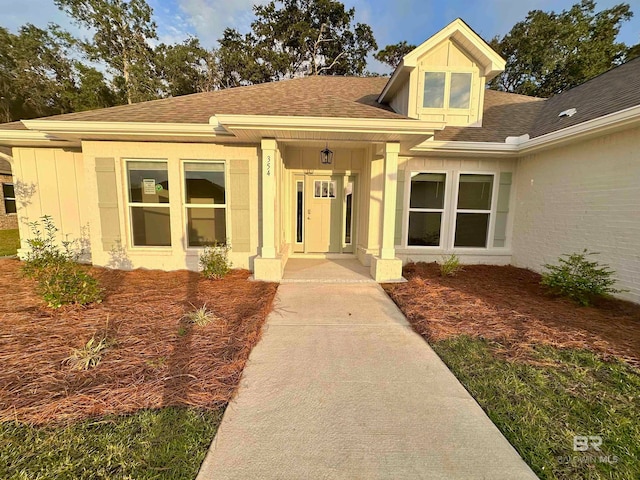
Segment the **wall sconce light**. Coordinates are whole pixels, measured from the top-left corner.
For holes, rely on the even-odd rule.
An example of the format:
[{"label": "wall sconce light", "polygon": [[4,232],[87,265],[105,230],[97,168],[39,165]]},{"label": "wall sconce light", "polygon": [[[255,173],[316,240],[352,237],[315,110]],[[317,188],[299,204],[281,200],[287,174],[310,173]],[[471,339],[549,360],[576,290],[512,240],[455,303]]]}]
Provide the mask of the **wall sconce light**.
[{"label": "wall sconce light", "polygon": [[321,164],[328,165],[332,164],[333,160],[334,152],[329,149],[327,144],[325,147],[325,149],[321,150],[320,155]]}]

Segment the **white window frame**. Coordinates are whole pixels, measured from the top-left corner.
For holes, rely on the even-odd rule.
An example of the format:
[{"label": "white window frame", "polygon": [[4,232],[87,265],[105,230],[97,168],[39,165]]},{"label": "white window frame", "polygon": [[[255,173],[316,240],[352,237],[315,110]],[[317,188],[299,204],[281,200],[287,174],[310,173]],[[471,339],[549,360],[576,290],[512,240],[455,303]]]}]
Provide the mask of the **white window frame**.
[{"label": "white window frame", "polygon": [[[496,181],[500,172],[492,171],[457,171],[454,176],[455,180],[455,194],[452,200],[452,214],[449,247],[452,250],[478,250],[485,251],[494,249],[492,241],[490,244],[490,239],[493,239],[495,224],[495,213],[497,205],[497,195],[499,186]],[[461,175],[489,175],[493,177],[492,184],[492,196],[489,210],[465,209],[458,209],[458,200],[460,181]],[[475,247],[477,246],[467,247],[455,246],[455,242],[457,222],[457,214],[460,213],[474,213],[489,214],[489,219],[485,243],[485,247]]]},{"label": "white window frame", "polygon": [[[337,182],[334,180],[313,180],[313,199],[319,199],[334,200],[338,198],[337,186]],[[328,183],[328,191],[327,189],[328,196],[324,197],[325,196],[316,196],[316,184],[319,183],[321,184],[321,190],[324,182]],[[331,189],[331,185],[333,185],[333,190],[334,196],[329,196]],[[322,195],[322,190],[321,193]]]},{"label": "white window frame", "polygon": [[[408,173],[408,178],[405,179],[405,185],[409,185],[406,189],[404,224],[402,246],[409,249],[432,250],[442,249],[446,244],[445,239],[446,232],[445,225],[446,225],[447,207],[450,201],[450,186],[449,188],[450,178],[453,176],[451,171],[430,169],[422,169],[418,170],[410,170]],[[445,180],[444,184],[445,188],[445,192],[442,209],[423,209],[410,207],[411,193],[411,180],[416,174],[445,174]],[[409,219],[411,211],[420,212],[426,212],[441,213],[441,221],[440,228],[439,245],[433,246],[410,245],[408,236],[409,234]]]},{"label": "white window frame", "polygon": [[[473,90],[476,80],[476,73],[473,69],[467,68],[458,68],[448,67],[440,70],[420,69],[418,95],[418,109],[420,112],[433,113],[440,113],[446,110],[450,110],[454,112],[467,112],[472,109],[473,99]],[[426,73],[445,73],[445,78],[443,107],[439,108],[435,107],[424,107],[424,81]],[[470,98],[468,108],[456,108],[450,107],[451,81],[451,73],[464,73],[471,74],[471,82],[469,90]]]},{"label": "white window frame", "polygon": [[[228,208],[229,202],[229,188],[230,184],[229,167],[226,160],[216,159],[180,159],[180,166],[181,191],[181,204],[184,239],[184,248],[188,251],[200,251],[204,249],[204,246],[189,246],[188,215],[188,208],[225,208],[225,225],[226,237],[225,241],[228,245],[232,245],[230,222],[230,216]],[[185,163],[216,164],[222,164],[224,169],[225,189],[225,204],[188,204],[186,196],[186,184]]]},{"label": "white window frame", "polygon": [[[128,236],[130,248],[136,250],[149,249],[160,250],[170,250],[173,248],[172,221],[171,207],[172,201],[171,190],[169,190],[170,194],[169,203],[149,203],[131,202],[130,193],[130,184],[128,164],[137,162],[154,163],[164,163],[167,168],[167,178],[170,183],[170,167],[168,159],[127,158],[125,158],[123,164],[124,168],[125,186],[125,202],[128,219],[127,223],[129,228]],[[169,212],[170,240],[170,245],[166,246],[142,245],[135,245],[134,238],[132,207],[168,208]]]},{"label": "white window frame", "polygon": [[9,185],[13,187],[14,191],[14,196],[12,197],[8,197],[4,196],[4,187],[3,190],[3,199],[5,214],[8,215],[17,215],[17,212],[13,212],[11,213],[7,212],[7,200],[12,200],[14,203],[17,211],[17,205],[15,195],[15,184],[11,182],[2,183],[2,187],[6,186],[4,185]]}]

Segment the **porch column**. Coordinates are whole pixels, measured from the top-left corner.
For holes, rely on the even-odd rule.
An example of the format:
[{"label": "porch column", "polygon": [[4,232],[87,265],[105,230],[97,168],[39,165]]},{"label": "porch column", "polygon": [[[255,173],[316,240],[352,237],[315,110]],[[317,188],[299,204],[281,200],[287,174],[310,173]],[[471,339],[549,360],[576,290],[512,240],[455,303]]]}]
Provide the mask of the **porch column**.
[{"label": "porch column", "polygon": [[283,257],[277,254],[276,245],[276,214],[275,210],[276,202],[276,161],[278,161],[278,147],[275,139],[261,139],[261,161],[262,215],[261,224],[262,230],[260,254],[253,262],[254,279],[268,281],[281,281],[283,273]]},{"label": "porch column", "polygon": [[397,281],[402,279],[402,261],[395,257],[394,243],[397,185],[398,156],[400,148],[399,143],[390,142],[385,144],[384,159],[382,206],[379,219],[380,243],[379,256],[372,256],[370,271],[373,278],[378,282]]},{"label": "porch column", "polygon": [[400,148],[398,143],[386,143],[385,148],[384,167],[383,190],[383,203],[381,219],[381,238],[380,259],[395,259],[395,254],[394,241],[397,185],[398,155]]},{"label": "porch column", "polygon": [[275,166],[277,145],[275,139],[262,139],[261,143],[262,155],[262,237],[261,258],[276,258],[275,239]]}]

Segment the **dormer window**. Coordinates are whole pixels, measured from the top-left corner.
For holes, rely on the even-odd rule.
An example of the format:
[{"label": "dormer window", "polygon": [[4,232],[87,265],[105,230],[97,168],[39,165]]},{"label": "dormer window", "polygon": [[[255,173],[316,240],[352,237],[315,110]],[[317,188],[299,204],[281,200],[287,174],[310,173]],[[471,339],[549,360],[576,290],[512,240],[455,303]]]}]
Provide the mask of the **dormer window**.
[{"label": "dormer window", "polygon": [[425,72],[424,79],[423,108],[454,109],[470,109],[472,79],[472,73],[468,72]]}]

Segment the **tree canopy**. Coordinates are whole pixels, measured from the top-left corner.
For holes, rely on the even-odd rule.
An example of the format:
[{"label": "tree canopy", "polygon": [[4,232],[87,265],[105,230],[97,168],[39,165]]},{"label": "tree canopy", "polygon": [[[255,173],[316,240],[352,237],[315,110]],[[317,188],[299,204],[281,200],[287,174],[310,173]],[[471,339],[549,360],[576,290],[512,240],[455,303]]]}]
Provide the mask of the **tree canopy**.
[{"label": "tree canopy", "polygon": [[391,68],[395,69],[403,58],[406,55],[416,48],[416,46],[409,44],[405,41],[403,41],[396,44],[387,45],[386,47],[374,54],[374,58],[381,62],[391,66]]},{"label": "tree canopy", "polygon": [[371,28],[366,24],[354,23],[355,9],[346,10],[343,4],[335,0],[274,0],[267,4],[254,6],[255,19],[251,26],[251,32],[244,35],[234,29],[226,29],[220,43],[219,54],[222,84],[226,86],[266,82],[306,75],[361,75],[365,73],[367,55],[376,49],[377,45]]},{"label": "tree canopy", "polygon": [[596,5],[593,0],[583,0],[570,8],[559,13],[538,10],[530,11],[525,19],[517,24],[502,38],[495,37],[489,44],[507,61],[505,72],[491,82],[490,88],[521,94],[547,97],[583,83],[590,78],[604,72],[626,60],[630,53],[629,47],[615,40],[622,24],[633,16],[629,4],[622,3],[600,12],[595,11]]}]

